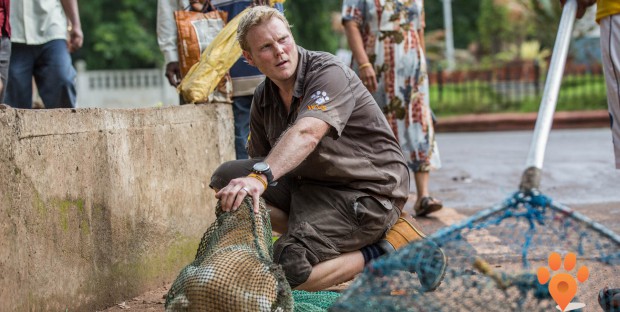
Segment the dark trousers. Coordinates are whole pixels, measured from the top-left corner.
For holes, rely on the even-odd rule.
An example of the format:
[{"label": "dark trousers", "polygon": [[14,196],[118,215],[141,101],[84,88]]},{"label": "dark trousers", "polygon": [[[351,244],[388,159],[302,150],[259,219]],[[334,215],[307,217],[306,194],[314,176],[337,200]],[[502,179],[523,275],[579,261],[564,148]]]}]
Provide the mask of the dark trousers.
[{"label": "dark trousers", "polygon": [[[288,213],[288,232],[283,234],[274,244],[274,261],[282,266],[289,284],[294,288],[305,282],[309,276],[314,265],[337,257],[343,253],[358,250],[381,239],[398,218],[400,211],[396,206],[386,207],[371,195],[364,192],[343,187],[330,186],[293,177],[286,176],[278,180],[278,185],[268,187],[262,197],[271,205]],[[230,180],[249,175],[253,165],[261,159],[227,161],[216,169],[211,179],[211,188],[221,189],[227,185]]]},{"label": "dark trousers", "polygon": [[76,90],[75,86],[76,72],[71,62],[71,57],[67,48],[66,40],[58,39],[39,45],[30,45],[19,43],[13,43],[9,69],[9,81],[5,100],[8,105],[17,108],[32,108],[32,95],[33,91],[32,78],[34,77],[39,94],[46,108],[72,108],[76,106]]}]

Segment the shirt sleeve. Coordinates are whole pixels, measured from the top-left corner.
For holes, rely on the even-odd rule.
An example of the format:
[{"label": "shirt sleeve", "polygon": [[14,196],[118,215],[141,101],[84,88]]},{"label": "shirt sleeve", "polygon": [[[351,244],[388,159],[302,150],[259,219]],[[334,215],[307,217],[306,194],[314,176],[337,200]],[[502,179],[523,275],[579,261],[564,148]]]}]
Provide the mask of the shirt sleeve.
[{"label": "shirt sleeve", "polygon": [[158,0],[157,15],[157,23],[156,27],[158,44],[162,53],[163,53],[166,64],[178,61],[177,42],[177,29],[174,17],[174,11],[177,10],[177,0]]},{"label": "shirt sleeve", "polygon": [[355,106],[355,98],[351,88],[352,72],[347,72],[341,67],[337,65],[329,65],[324,68],[320,69],[318,73],[313,75],[306,83],[304,95],[300,104],[297,120],[306,117],[313,117],[324,121],[332,127],[331,136],[337,138],[341,135],[352,113]]}]

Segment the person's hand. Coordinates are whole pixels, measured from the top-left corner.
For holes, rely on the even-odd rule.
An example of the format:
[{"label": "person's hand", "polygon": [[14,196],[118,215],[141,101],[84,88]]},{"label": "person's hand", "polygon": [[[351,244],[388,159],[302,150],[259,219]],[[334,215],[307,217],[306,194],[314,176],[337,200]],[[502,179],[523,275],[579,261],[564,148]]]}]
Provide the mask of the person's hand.
[{"label": "person's hand", "polygon": [[180,84],[181,80],[181,75],[180,71],[179,62],[171,62],[166,65],[166,68],[165,75],[168,80],[170,85],[174,87],[176,87]]},{"label": "person's hand", "polygon": [[76,51],[82,47],[83,43],[83,33],[81,29],[81,27],[77,27],[71,26],[69,32],[69,39],[67,43],[68,49],[70,53],[72,53]]},{"label": "person's hand", "polygon": [[366,88],[372,93],[376,91],[378,87],[377,79],[376,78],[376,74],[373,66],[366,66],[364,67],[359,69],[359,76],[363,83]]},{"label": "person's hand", "polygon": [[[578,7],[577,9],[576,18],[578,18],[578,19],[582,18],[585,13],[586,9],[590,6],[596,3],[596,0],[577,0]],[[564,5],[567,0],[560,0],[561,4]]]},{"label": "person's hand", "polygon": [[204,8],[204,4],[203,1],[197,0],[190,0],[190,5],[192,9],[192,11],[198,12],[202,12]]},{"label": "person's hand", "polygon": [[223,211],[236,211],[246,196],[251,196],[253,203],[253,209],[255,213],[259,213],[259,199],[265,189],[262,183],[254,177],[243,177],[242,178],[232,179],[228,185],[217,192],[215,197],[220,200],[221,207]]}]

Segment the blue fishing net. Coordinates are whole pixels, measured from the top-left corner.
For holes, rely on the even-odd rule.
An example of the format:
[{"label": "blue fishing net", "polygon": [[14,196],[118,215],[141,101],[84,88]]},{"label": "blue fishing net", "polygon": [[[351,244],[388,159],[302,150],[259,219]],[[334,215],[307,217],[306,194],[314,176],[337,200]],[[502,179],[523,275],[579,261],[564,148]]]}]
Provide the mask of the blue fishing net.
[{"label": "blue fishing net", "polygon": [[[597,299],[598,291],[605,286],[612,288],[620,286],[620,237],[601,225],[545,196],[536,190],[515,193],[501,204],[483,211],[458,224],[440,230],[425,241],[416,242],[372,262],[331,307],[330,311],[543,311],[555,311],[556,303],[549,293],[548,282],[541,285],[536,271],[543,266],[550,274],[551,278],[562,271],[573,275],[579,287],[573,303],[585,303],[589,309],[599,309]],[[419,275],[431,273],[437,267],[431,258],[423,256],[434,246],[440,246],[448,257],[448,265],[443,282],[435,291],[426,292],[419,282]],[[574,269],[564,261],[562,267],[556,270],[549,268],[549,257],[552,252],[559,253],[564,259],[566,254],[573,253],[578,257]],[[587,266],[590,274],[584,282],[577,281],[576,272],[582,266]]]}]

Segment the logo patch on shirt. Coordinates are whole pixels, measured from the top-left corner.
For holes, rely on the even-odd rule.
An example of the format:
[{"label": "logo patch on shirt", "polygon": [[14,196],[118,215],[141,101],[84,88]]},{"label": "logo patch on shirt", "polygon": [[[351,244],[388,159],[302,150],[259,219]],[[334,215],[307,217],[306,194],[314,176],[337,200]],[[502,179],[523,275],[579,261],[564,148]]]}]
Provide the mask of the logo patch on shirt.
[{"label": "logo patch on shirt", "polygon": [[317,110],[326,111],[327,107],[324,103],[328,102],[330,99],[327,95],[325,91],[317,91],[311,95],[311,99],[315,102],[313,105],[309,105],[307,106],[308,110]]}]

